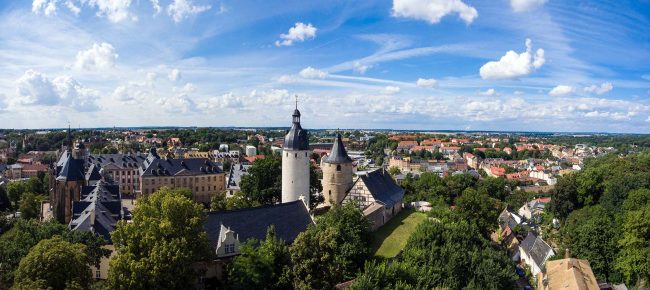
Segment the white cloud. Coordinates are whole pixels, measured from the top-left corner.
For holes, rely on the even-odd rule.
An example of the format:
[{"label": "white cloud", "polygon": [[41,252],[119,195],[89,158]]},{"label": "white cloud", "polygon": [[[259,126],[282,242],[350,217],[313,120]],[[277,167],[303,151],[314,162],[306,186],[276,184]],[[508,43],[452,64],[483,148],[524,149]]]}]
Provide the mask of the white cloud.
[{"label": "white cloud", "polygon": [[63,105],[74,108],[79,111],[93,111],[97,109],[96,100],[99,94],[97,91],[90,89],[84,87],[75,80],[69,76],[60,76],[51,80],[39,72],[32,70],[27,70],[15,83],[18,97],[13,99],[14,105],[39,105],[48,106]]},{"label": "white cloud", "polygon": [[244,106],[244,102],[243,97],[234,95],[232,92],[230,92],[220,96],[211,97],[204,101],[198,104],[198,108],[203,111],[208,112],[215,110],[229,108],[238,109],[236,108],[241,108]]},{"label": "white cloud", "polygon": [[206,11],[212,8],[210,5],[193,5],[192,0],[174,0],[167,8],[167,13],[172,17],[175,22],[181,22],[185,18],[189,16],[198,14]]},{"label": "white cloud", "polygon": [[300,71],[299,75],[304,78],[324,78],[329,74],[325,71],[316,69],[311,67],[308,67]]},{"label": "white cloud", "polygon": [[164,98],[160,98],[157,102],[165,111],[172,113],[188,113],[196,110],[196,106],[193,100],[188,97],[188,96],[184,94],[180,94],[173,97]]},{"label": "white cloud", "polygon": [[[112,22],[119,22],[130,19],[137,20],[137,17],[131,14],[129,10],[132,0],[88,0],[87,2],[89,6],[98,8],[97,16],[105,16]],[[84,0],[82,3],[86,3]]]},{"label": "white cloud", "polygon": [[512,8],[515,12],[523,12],[532,10],[537,8],[541,6],[547,2],[547,0],[510,0],[510,4]]},{"label": "white cloud", "polygon": [[256,102],[260,102],[266,105],[277,105],[290,98],[289,92],[285,89],[270,89],[272,90],[262,91],[253,90],[250,94],[250,98]]},{"label": "white cloud", "polygon": [[392,16],[410,18],[418,20],[423,20],[431,24],[438,23],[445,16],[452,13],[458,13],[460,18],[468,24],[471,24],[478,15],[477,10],[473,7],[466,4],[460,0],[393,0]]},{"label": "white cloud", "polygon": [[575,88],[571,86],[565,85],[559,85],[555,87],[549,92],[549,96],[558,97],[565,96],[573,94],[575,92]]},{"label": "white cloud", "polygon": [[79,51],[76,56],[76,61],[74,67],[78,69],[94,70],[98,70],[111,68],[115,66],[115,62],[118,58],[118,54],[116,53],[114,48],[111,44],[107,43],[103,43],[99,44],[94,43],[91,49]]},{"label": "white cloud", "polygon": [[79,14],[81,10],[80,7],[76,6],[73,2],[72,0],[66,0],[65,4],[68,9],[74,14],[75,14],[75,16]]},{"label": "white cloud", "polygon": [[396,94],[400,92],[401,91],[400,87],[394,86],[386,86],[382,91],[383,94]]},{"label": "white cloud", "polygon": [[353,66],[353,70],[361,74],[364,74],[368,69],[372,67],[372,65],[364,64],[363,64],[359,62],[355,62]]},{"label": "white cloud", "polygon": [[306,25],[301,22],[297,22],[294,27],[290,28],[287,34],[281,34],[280,36],[281,40],[276,40],[275,45],[279,47],[282,46],[290,46],[294,44],[294,42],[302,42],[308,39],[312,39],[316,37],[317,28],[310,23]]},{"label": "white cloud", "polygon": [[534,58],[532,54],[532,43],[530,39],[526,39],[526,51],[519,54],[511,50],[501,57],[499,61],[491,61],[487,63],[480,68],[480,74],[482,78],[487,80],[492,79],[514,79],[529,75],[535,70],[540,68],[545,63],[544,52],[543,48],[537,49]]},{"label": "white cloud", "polygon": [[416,84],[418,87],[422,87],[429,88],[435,87],[438,85],[438,81],[434,79],[428,79],[418,78],[417,82],[416,80]]},{"label": "white cloud", "polygon": [[175,82],[179,80],[180,80],[181,76],[181,71],[175,68],[169,72],[168,77],[169,80]]},{"label": "white cloud", "polygon": [[32,3],[32,12],[36,14],[38,14],[43,13],[44,15],[49,16],[55,14],[57,9],[56,4],[58,0],[34,0]]},{"label": "white cloud", "polygon": [[613,89],[613,85],[609,82],[605,82],[600,85],[601,86],[596,85],[592,85],[584,88],[584,91],[588,93],[594,93],[598,95],[601,95],[606,93],[612,90]]},{"label": "white cloud", "polygon": [[159,0],[150,0],[152,7],[154,10],[155,11],[154,14],[155,15],[159,14],[162,10],[162,8],[159,3]]},{"label": "white cloud", "polygon": [[494,96],[498,95],[496,91],[494,90],[496,89],[491,88],[487,90],[482,92],[479,92],[479,95],[484,96]]},{"label": "white cloud", "polygon": [[650,116],[648,116],[646,120],[646,122],[650,122]]}]

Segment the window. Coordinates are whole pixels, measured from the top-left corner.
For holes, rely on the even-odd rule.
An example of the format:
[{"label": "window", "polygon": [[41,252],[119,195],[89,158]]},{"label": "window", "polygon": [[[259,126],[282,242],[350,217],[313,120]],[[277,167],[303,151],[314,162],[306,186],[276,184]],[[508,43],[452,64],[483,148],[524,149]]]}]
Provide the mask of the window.
[{"label": "window", "polygon": [[235,244],[226,244],[225,247],[225,254],[231,254],[235,252]]},{"label": "window", "polygon": [[305,157],[307,157],[307,152],[305,152]]},{"label": "window", "polygon": [[295,153],[295,158],[297,158],[297,153]]},{"label": "window", "polygon": [[101,277],[101,272],[100,270],[96,270],[95,274],[95,278],[98,279],[102,278]]},{"label": "window", "polygon": [[336,169],[337,171],[341,171],[341,165],[337,165]]}]

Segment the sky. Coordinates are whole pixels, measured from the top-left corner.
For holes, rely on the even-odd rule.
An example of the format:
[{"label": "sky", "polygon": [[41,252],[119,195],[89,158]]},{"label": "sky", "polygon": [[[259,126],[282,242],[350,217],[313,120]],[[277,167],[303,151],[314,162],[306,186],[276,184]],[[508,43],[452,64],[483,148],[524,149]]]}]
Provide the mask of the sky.
[{"label": "sky", "polygon": [[396,129],[650,133],[650,0],[625,1],[527,0],[434,0],[328,1],[214,0],[35,0],[31,1],[0,1],[0,128],[123,127],[152,126],[289,126],[297,98],[305,128],[387,128]]}]

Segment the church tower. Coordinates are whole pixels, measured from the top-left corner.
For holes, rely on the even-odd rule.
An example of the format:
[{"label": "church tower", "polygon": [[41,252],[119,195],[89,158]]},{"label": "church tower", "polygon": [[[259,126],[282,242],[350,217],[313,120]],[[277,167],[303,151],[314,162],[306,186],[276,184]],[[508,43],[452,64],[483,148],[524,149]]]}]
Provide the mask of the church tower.
[{"label": "church tower", "polygon": [[307,132],[300,126],[300,113],[296,104],[296,108],[293,114],[293,123],[291,128],[285,137],[282,155],[282,193],[281,202],[284,203],[295,201],[303,197],[306,204],[309,205],[310,189],[310,157],[309,142]]},{"label": "church tower", "polygon": [[341,204],[345,196],[346,192],[350,190],[353,184],[353,167],[352,160],[348,155],[341,139],[341,135],[338,133],[336,139],[332,147],[330,154],[322,159],[322,164],[323,177],[322,181],[323,193],[326,205]]}]

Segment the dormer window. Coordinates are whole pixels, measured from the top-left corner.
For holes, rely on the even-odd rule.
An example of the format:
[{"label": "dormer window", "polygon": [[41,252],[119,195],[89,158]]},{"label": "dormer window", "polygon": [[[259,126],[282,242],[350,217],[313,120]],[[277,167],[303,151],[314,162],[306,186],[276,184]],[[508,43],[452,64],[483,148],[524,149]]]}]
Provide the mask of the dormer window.
[{"label": "dormer window", "polygon": [[225,250],[225,254],[231,254],[235,253],[235,244],[233,243],[231,244],[226,244],[224,250]]}]

